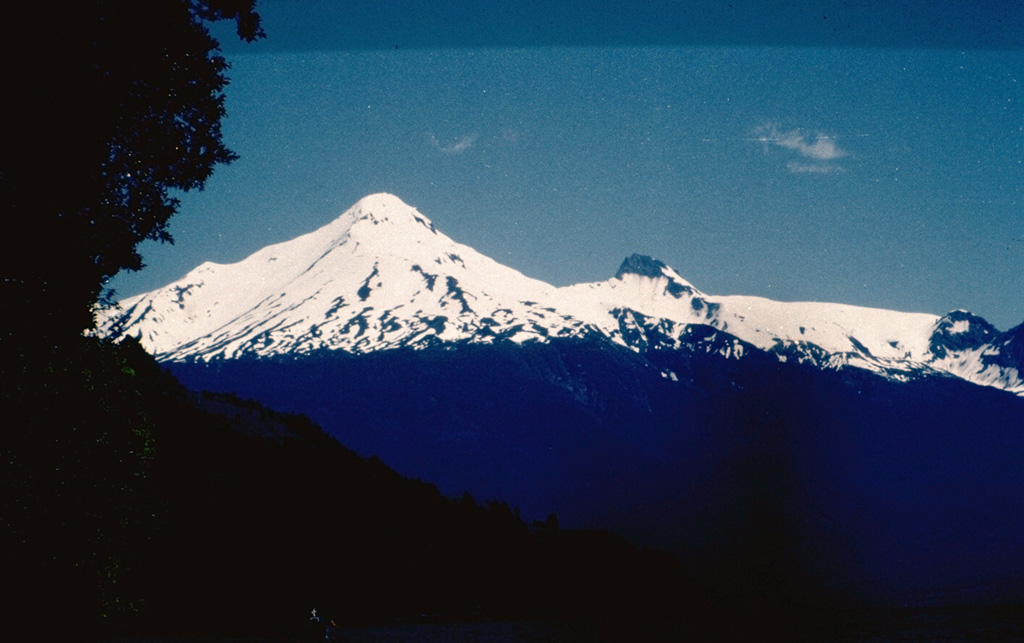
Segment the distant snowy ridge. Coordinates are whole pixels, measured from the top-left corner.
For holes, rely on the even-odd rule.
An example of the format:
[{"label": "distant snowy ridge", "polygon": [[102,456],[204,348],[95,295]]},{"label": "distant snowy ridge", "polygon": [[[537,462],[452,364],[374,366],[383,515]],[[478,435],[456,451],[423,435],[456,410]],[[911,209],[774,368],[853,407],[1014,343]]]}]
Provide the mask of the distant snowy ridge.
[{"label": "distant snowy ridge", "polygon": [[362,353],[405,347],[421,348],[441,343],[543,342],[555,338],[598,336],[638,351],[655,343],[666,348],[693,341],[692,327],[702,326],[701,344],[737,360],[749,346],[772,353],[780,360],[796,360],[829,369],[859,367],[899,380],[943,373],[1024,395],[1021,327],[1001,334],[980,318],[959,310],[942,317],[828,303],[778,302],[757,297],[705,295],[664,263],[638,254],[626,259],[614,279],[560,288],[527,277],[443,235],[426,217],[391,194],[368,195],[330,224],[290,241],[269,246],[232,265],[205,263],[169,286],[121,301],[120,308],[100,312],[99,332],[110,337],[134,336],[161,361],[208,360],[309,354],[323,349]]}]

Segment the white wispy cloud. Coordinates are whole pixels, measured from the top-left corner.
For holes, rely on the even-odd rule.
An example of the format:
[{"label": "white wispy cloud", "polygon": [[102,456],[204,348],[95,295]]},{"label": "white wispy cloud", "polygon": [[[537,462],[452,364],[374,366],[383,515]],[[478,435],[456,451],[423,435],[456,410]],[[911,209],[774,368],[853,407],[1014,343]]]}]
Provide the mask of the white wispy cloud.
[{"label": "white wispy cloud", "polygon": [[810,136],[800,129],[783,130],[778,125],[770,123],[756,128],[754,140],[762,143],[767,153],[773,146],[794,152],[801,158],[811,160],[811,162],[804,162],[797,160],[790,160],[786,166],[791,172],[829,174],[843,171],[842,167],[833,162],[848,155],[847,151],[840,148],[832,136],[820,132]]},{"label": "white wispy cloud", "polygon": [[828,174],[837,173],[845,171],[843,167],[836,165],[824,163],[810,164],[793,161],[787,162],[787,167],[791,172],[798,173],[807,173]]},{"label": "white wispy cloud", "polygon": [[442,144],[433,133],[429,134],[431,143],[434,148],[446,154],[458,154],[472,148],[478,138],[477,134],[464,135],[452,143]]}]

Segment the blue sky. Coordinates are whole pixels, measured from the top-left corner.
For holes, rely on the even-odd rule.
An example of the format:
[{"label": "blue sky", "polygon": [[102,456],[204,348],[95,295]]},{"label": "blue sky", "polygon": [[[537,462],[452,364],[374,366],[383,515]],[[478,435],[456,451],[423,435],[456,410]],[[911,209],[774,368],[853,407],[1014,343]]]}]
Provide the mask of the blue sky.
[{"label": "blue sky", "polygon": [[241,160],[217,170],[204,192],[185,195],[180,213],[170,222],[175,246],[144,245],[146,270],[112,280],[122,297],[164,285],[203,261],[235,262],[264,245],[288,239],[327,223],[364,195],[387,190],[418,208],[449,236],[533,277],[559,285],[610,278],[625,255],[638,251],[663,260],[708,294],[750,294],[785,300],[821,300],[939,314],[966,307],[1004,330],[1024,320],[1024,34],[1024,11],[1004,2],[936,2],[924,13],[912,3],[867,3],[872,11],[853,12],[843,3],[643,3],[587,2],[572,5],[514,1],[495,14],[467,1],[326,3],[280,0],[262,3],[268,40],[249,47],[222,36],[231,64],[224,135]]}]

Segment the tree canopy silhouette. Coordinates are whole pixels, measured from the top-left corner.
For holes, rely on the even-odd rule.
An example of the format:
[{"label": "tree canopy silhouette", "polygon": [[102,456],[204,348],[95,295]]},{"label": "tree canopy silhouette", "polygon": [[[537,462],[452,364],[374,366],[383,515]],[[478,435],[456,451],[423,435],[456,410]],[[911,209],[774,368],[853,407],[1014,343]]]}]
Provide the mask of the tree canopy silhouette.
[{"label": "tree canopy silhouette", "polygon": [[0,255],[4,303],[10,311],[1,340],[39,336],[57,342],[55,335],[76,334],[93,325],[93,309],[108,279],[122,269],[136,270],[144,265],[135,247],[143,240],[171,241],[166,225],[180,203],[173,193],[202,188],[215,166],[236,158],[221,140],[227,64],[207,26],[215,20],[234,19],[239,37],[250,42],[263,36],[254,0],[88,0],[63,4],[43,16],[22,4],[9,12],[7,24],[22,31],[23,38],[4,38],[8,136],[0,150],[0,201],[5,213]]}]

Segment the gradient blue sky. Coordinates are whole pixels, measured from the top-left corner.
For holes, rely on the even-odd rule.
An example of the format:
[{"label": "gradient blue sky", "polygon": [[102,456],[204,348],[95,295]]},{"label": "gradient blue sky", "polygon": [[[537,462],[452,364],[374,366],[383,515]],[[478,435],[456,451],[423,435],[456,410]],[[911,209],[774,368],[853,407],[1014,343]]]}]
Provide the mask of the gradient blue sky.
[{"label": "gradient blue sky", "polygon": [[851,10],[845,2],[584,2],[567,5],[517,0],[493,4],[456,0],[435,3],[271,0],[261,3],[268,40],[247,47],[218,30],[232,66],[223,135],[242,159],[216,171],[204,192],[185,195],[171,226],[175,246],[143,245],[147,269],[111,280],[121,297],[160,287],[204,261],[234,262],[263,246],[313,230],[336,217],[364,195],[386,190],[418,208],[449,236],[528,275],[558,285],[609,279],[625,256],[637,251],[661,259],[708,294],[749,294],[784,300],[819,300],[939,314],[966,307],[1004,330],[1024,320],[1024,14],[1019,2],[869,2]]}]

